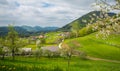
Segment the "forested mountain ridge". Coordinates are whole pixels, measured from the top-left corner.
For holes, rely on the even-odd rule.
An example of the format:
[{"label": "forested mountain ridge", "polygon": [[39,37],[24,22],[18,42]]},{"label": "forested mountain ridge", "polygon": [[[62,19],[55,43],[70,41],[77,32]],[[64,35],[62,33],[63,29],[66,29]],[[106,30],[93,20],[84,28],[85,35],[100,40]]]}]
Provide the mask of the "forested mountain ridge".
[{"label": "forested mountain ridge", "polygon": [[[59,28],[57,27],[45,27],[43,28],[39,26],[32,27],[30,26],[15,26],[14,28],[18,33],[20,36],[28,36],[37,34],[43,32],[48,32],[53,31]],[[7,26],[3,26],[3,28],[1,25],[0,30],[0,36],[3,36],[7,35],[8,31],[8,27]]]},{"label": "forested mountain ridge", "polygon": [[[76,23],[77,22],[80,26],[82,29],[84,27],[89,23],[91,22],[89,21],[93,20],[91,23],[92,24],[96,22],[99,17],[100,17],[102,12],[98,11],[94,11],[90,12],[86,14],[75,20],[70,23],[69,23],[61,28],[57,30],[64,31],[70,31],[72,27],[72,24],[73,26],[75,22]],[[117,14],[110,12],[112,13],[108,13],[108,16],[113,16]]]}]

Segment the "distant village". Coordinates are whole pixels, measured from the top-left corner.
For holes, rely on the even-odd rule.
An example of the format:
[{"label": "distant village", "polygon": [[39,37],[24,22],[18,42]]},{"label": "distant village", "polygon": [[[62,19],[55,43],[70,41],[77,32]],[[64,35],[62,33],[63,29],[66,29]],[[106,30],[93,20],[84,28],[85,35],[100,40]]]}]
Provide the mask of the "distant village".
[{"label": "distant village", "polygon": [[[26,46],[22,48],[20,48],[17,50],[19,51],[14,54],[19,55],[25,55],[30,56],[39,51],[40,53],[39,48],[36,47],[39,45],[41,45],[41,39],[44,39],[48,37],[48,35],[47,37],[44,33],[43,35],[35,36],[31,36],[27,39],[29,39],[28,43],[31,44],[30,40],[31,41],[35,41],[34,42],[36,49],[33,50],[32,47],[28,46],[30,47],[26,47]],[[46,56],[51,52],[53,56],[55,54],[55,55],[60,53],[60,49],[62,48],[62,43],[63,39],[61,39],[60,38],[59,43],[58,45],[45,46],[41,46],[40,49],[41,50],[44,55],[45,53],[45,57]],[[64,32],[59,34],[55,35],[57,36],[66,37],[69,37],[70,33],[71,32]],[[7,54],[4,55],[8,56],[12,55],[8,52],[10,52],[9,48],[5,47],[4,47],[3,51]],[[46,53],[47,53],[47,54],[46,55]],[[54,53],[54,54],[53,54],[53,53]]]}]

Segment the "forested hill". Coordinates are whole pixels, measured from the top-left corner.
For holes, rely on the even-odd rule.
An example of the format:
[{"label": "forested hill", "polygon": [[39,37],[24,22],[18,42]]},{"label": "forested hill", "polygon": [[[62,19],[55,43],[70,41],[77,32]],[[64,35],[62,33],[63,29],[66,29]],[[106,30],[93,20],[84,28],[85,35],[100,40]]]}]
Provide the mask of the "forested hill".
[{"label": "forested hill", "polygon": [[[38,26],[33,27],[29,26],[16,26],[14,27],[16,31],[17,31],[20,36],[27,36],[40,34],[41,32],[45,33],[46,32],[54,31],[59,28],[57,27],[43,27],[45,28]],[[9,31],[7,26],[3,26],[5,27],[0,27],[0,36],[4,36],[7,35],[8,31]]]},{"label": "forested hill", "polygon": [[[69,23],[66,25],[59,29],[57,30],[62,31],[71,31],[69,30],[73,27],[71,26],[75,24],[73,23],[75,23],[79,24],[81,28],[86,26],[86,24],[90,23],[91,20],[93,20],[91,23],[91,24],[95,22],[97,22],[95,21],[99,18],[97,17],[101,17],[99,16],[103,13],[99,11],[93,11],[91,12],[90,12],[86,14],[75,20],[70,23]],[[114,13],[108,13],[108,16],[113,16],[117,14]]]}]

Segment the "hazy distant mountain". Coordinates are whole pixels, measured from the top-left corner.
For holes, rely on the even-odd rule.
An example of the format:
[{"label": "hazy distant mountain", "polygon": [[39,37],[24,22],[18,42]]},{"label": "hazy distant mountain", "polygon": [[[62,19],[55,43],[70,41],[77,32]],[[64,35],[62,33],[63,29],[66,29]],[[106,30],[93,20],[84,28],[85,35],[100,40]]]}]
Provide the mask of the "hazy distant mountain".
[{"label": "hazy distant mountain", "polygon": [[[97,17],[100,17],[100,15],[102,12],[99,11],[93,11],[86,14],[81,17],[71,22],[71,23],[68,24],[57,30],[60,30],[60,31],[70,31],[72,27],[72,25],[74,25],[75,22],[77,22],[81,27],[85,27],[87,23],[88,24],[91,21],[91,16],[95,20],[92,23],[96,22],[97,19],[98,19]],[[109,16],[113,16],[116,15],[115,13],[108,13]],[[86,22],[83,22],[83,20],[86,20]],[[95,14],[93,15],[93,14]],[[95,15],[95,16],[94,15]]]},{"label": "hazy distant mountain", "polygon": [[[31,27],[32,26],[27,26],[23,25],[25,26],[16,26],[14,27],[16,31],[17,31],[20,36],[25,36],[34,35],[38,33],[45,32],[55,31],[55,30],[59,28],[57,27],[47,27],[43,28],[39,26]],[[0,36],[4,36],[7,35],[8,31],[8,27],[0,27]]]},{"label": "hazy distant mountain", "polygon": [[38,26],[34,26],[36,27],[33,27],[34,31],[38,32],[39,31],[44,31],[42,27]]},{"label": "hazy distant mountain", "polygon": [[59,28],[57,27],[44,27],[43,30],[49,31],[53,31]]},{"label": "hazy distant mountain", "polygon": [[25,26],[21,26],[22,28],[29,32],[33,31],[32,32],[36,31],[32,28],[34,27],[23,25]]},{"label": "hazy distant mountain", "polygon": [[[29,32],[23,28],[21,27],[15,26],[17,27],[14,27],[16,31],[17,31],[20,36],[24,36],[22,35],[26,36]],[[8,30],[9,32],[8,27],[0,27],[0,36],[5,36],[6,34],[7,36]]]},{"label": "hazy distant mountain", "polygon": [[22,28],[23,28],[30,32],[44,32],[49,31],[53,31],[59,28],[57,27],[43,27],[45,28],[38,26],[33,27],[29,26],[22,26]]}]

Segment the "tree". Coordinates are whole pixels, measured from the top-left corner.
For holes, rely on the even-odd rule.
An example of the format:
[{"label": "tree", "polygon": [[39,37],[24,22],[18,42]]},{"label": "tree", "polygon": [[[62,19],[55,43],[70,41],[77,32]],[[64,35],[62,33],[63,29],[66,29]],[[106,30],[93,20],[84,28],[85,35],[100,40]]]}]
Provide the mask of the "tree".
[{"label": "tree", "polygon": [[[41,47],[46,43],[45,38],[46,37],[41,37],[43,38],[38,38],[40,39],[36,40],[36,48],[37,48],[35,52],[36,59],[38,57],[39,59],[41,55],[42,56],[43,51],[42,51]],[[43,36],[43,35],[42,34],[42,36]]]},{"label": "tree", "polygon": [[37,50],[36,48],[35,53],[36,58],[40,58],[41,55],[42,57],[42,49],[41,51],[42,44],[40,40],[36,40],[36,46]]},{"label": "tree", "polygon": [[68,60],[67,62],[68,64],[68,70],[70,67],[70,62],[72,54],[73,54],[74,48],[70,47],[68,44],[64,43],[61,44],[61,49],[60,47],[62,54],[62,55],[66,56]]},{"label": "tree", "polygon": [[39,59],[41,55],[42,57],[42,53],[43,53],[41,49],[39,48],[38,47],[35,51],[36,60],[38,57]]},{"label": "tree", "polygon": [[42,37],[37,40],[36,41],[36,48],[37,48],[35,52],[36,57],[39,57],[39,59],[41,55],[42,57],[42,53],[43,53],[41,48],[46,42],[46,40],[43,34],[41,32],[42,36],[41,34]]},{"label": "tree", "polygon": [[8,30],[9,28],[9,31],[7,37],[7,43],[8,41],[7,46],[11,49],[12,53],[12,57],[14,58],[12,58],[14,61],[15,57],[15,52],[17,49],[18,44],[17,46],[18,37],[18,33],[17,33],[12,25],[9,25]]},{"label": "tree", "polygon": [[1,38],[0,39],[0,53],[2,56],[3,61],[4,60],[5,52],[3,49],[5,46],[5,39]]},{"label": "tree", "polygon": [[110,35],[111,34],[120,34],[120,21],[119,23],[120,19],[119,16],[120,18],[120,12],[118,13],[116,13],[118,14],[112,17],[111,17],[106,14],[110,11],[118,10],[119,12],[120,8],[120,0],[114,0],[115,2],[115,4],[110,4],[105,0],[98,0],[100,1],[97,0],[96,5],[94,6],[98,6],[100,8],[100,12],[101,10],[104,16],[105,16],[104,19],[99,19],[96,23],[99,25],[94,26],[94,28],[99,30],[100,31],[99,34],[96,35],[100,35],[101,37],[101,34],[103,39],[104,37],[104,39]]},{"label": "tree", "polygon": [[76,34],[76,37],[78,37],[79,30],[81,27],[79,23],[78,22],[77,20],[73,25],[72,23],[72,26],[71,31]]}]

